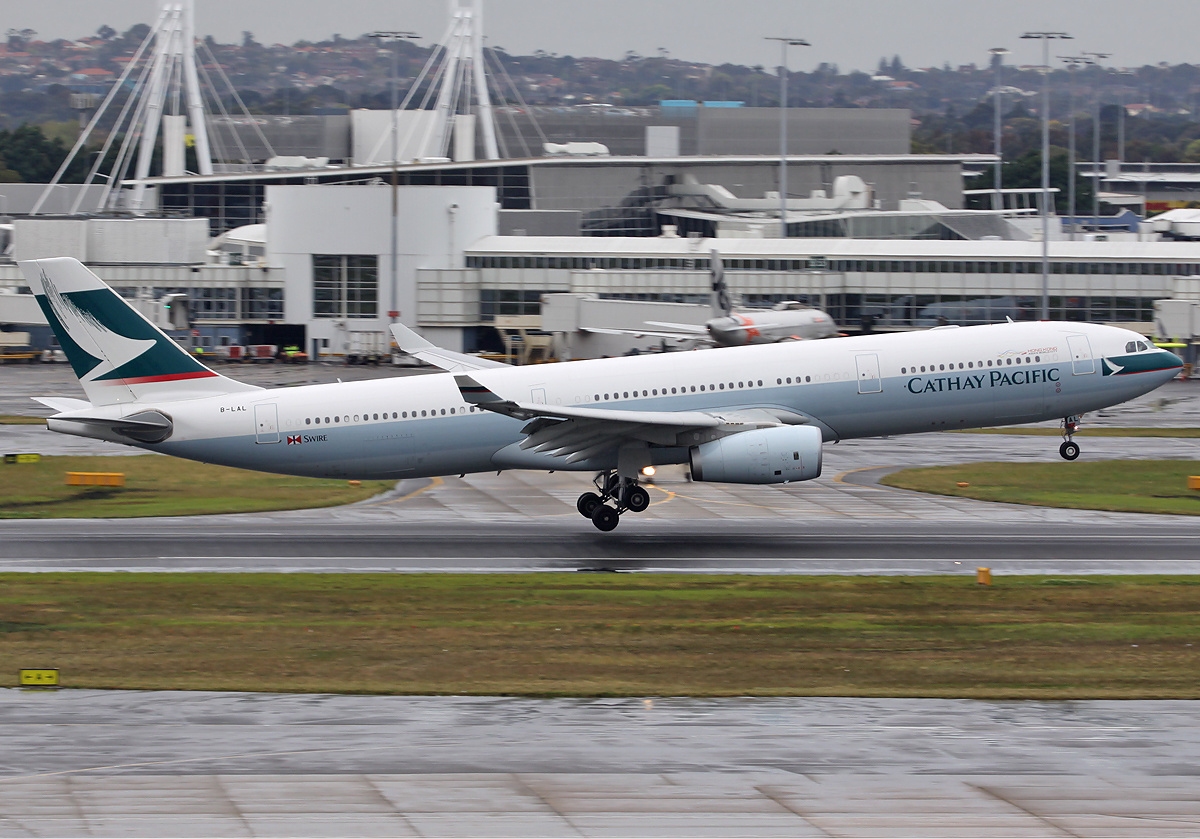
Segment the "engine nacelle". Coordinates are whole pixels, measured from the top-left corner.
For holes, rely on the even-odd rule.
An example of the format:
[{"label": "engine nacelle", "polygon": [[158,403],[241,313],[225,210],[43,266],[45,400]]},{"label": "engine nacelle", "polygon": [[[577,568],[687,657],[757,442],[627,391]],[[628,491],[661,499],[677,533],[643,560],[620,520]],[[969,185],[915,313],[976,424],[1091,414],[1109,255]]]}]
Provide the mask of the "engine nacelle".
[{"label": "engine nacelle", "polygon": [[779,426],[738,433],[690,448],[691,477],[697,481],[704,481],[751,484],[773,484],[814,479],[822,473],[822,432],[814,426]]}]

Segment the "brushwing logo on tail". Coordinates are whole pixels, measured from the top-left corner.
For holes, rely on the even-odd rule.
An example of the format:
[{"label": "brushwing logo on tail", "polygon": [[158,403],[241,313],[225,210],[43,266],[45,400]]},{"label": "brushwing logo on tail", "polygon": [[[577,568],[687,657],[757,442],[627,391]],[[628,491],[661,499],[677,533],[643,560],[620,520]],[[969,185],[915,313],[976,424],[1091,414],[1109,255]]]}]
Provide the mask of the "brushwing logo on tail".
[{"label": "brushwing logo on tail", "polygon": [[45,293],[38,301],[57,335],[77,375],[86,383],[139,384],[209,377],[218,375],[193,359],[130,308],[128,304],[108,288],[61,293],[43,269],[40,277]]}]

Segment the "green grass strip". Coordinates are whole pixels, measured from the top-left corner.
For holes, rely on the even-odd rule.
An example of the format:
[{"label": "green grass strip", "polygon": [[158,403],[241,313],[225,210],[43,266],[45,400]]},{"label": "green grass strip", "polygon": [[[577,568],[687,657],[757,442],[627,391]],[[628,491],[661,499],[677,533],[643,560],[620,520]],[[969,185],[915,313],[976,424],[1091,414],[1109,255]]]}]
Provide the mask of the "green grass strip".
[{"label": "green grass strip", "polygon": [[905,578],[699,575],[203,574],[0,574],[0,684],[13,685],[20,667],[59,668],[67,687],[560,696],[692,695],[697,696],[902,696],[1020,698],[1200,698],[1200,578],[1192,576],[1100,577],[996,577],[993,587],[976,586],[973,576]]},{"label": "green grass strip", "polygon": [[1200,474],[1200,463],[1184,460],[1146,460],[1082,461],[1073,462],[1029,463],[981,463],[902,470],[886,476],[880,481],[885,485],[922,492],[1000,502],[1077,509],[1186,515],[1200,515],[1200,491],[1187,490],[1188,476]]},{"label": "green grass strip", "polygon": [[[274,511],[339,505],[362,500],[393,488],[393,482],[365,481],[359,486],[351,486],[344,480],[289,477],[194,462],[171,457],[144,455],[107,457],[44,457],[36,464],[0,464],[0,519],[31,518],[114,518]],[[126,475],[126,486],[119,488],[66,486],[64,473],[69,472],[120,472]]]},{"label": "green grass strip", "polygon": [[[1200,438],[1200,428],[1192,427],[1086,427],[1077,432],[1075,436],[1094,437],[1171,438],[1182,438],[1191,439]],[[1057,428],[1018,426],[954,430],[948,433],[979,434],[997,434],[1006,435],[1060,437],[1062,433],[1061,429]]]}]

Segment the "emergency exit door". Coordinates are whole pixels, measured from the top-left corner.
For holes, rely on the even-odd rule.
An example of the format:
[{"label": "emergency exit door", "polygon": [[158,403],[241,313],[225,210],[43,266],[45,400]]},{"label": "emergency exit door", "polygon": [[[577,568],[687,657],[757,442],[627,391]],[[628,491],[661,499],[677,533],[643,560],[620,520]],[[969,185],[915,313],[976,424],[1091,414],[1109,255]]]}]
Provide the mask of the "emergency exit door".
[{"label": "emergency exit door", "polygon": [[858,390],[859,394],[878,393],[882,391],[882,382],[877,354],[872,353],[856,355],[856,362],[858,377]]},{"label": "emergency exit door", "polygon": [[278,428],[278,418],[277,405],[273,403],[256,405],[254,410],[256,430],[256,443],[267,444],[281,442]]}]

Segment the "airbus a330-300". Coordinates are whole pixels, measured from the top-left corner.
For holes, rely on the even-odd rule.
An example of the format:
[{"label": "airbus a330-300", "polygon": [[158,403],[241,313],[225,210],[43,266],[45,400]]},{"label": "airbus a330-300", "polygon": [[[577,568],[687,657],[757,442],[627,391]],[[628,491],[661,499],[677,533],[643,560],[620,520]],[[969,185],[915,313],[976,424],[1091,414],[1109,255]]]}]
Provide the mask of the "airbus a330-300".
[{"label": "airbus a330-300", "polygon": [[398,479],[515,469],[596,472],[596,491],[580,495],[577,510],[602,531],[613,530],[623,513],[645,511],[651,498],[639,479],[648,465],[685,464],[694,480],[766,485],[809,480],[821,475],[823,445],[834,440],[1064,419],[1063,458],[1076,459],[1080,447],[1070,439],[1080,415],[1146,394],[1178,374],[1182,361],[1127,329],[1083,323],[1030,322],[964,327],[510,368],[437,348],[404,327],[393,327],[400,347],[447,372],[438,374],[271,389],[240,383],[206,367],[143,317],[82,264],[68,257],[21,262],[22,268],[88,399],[41,398],[58,412],[47,421],[53,431],[117,442],[190,459],[283,474],[358,479]]}]

